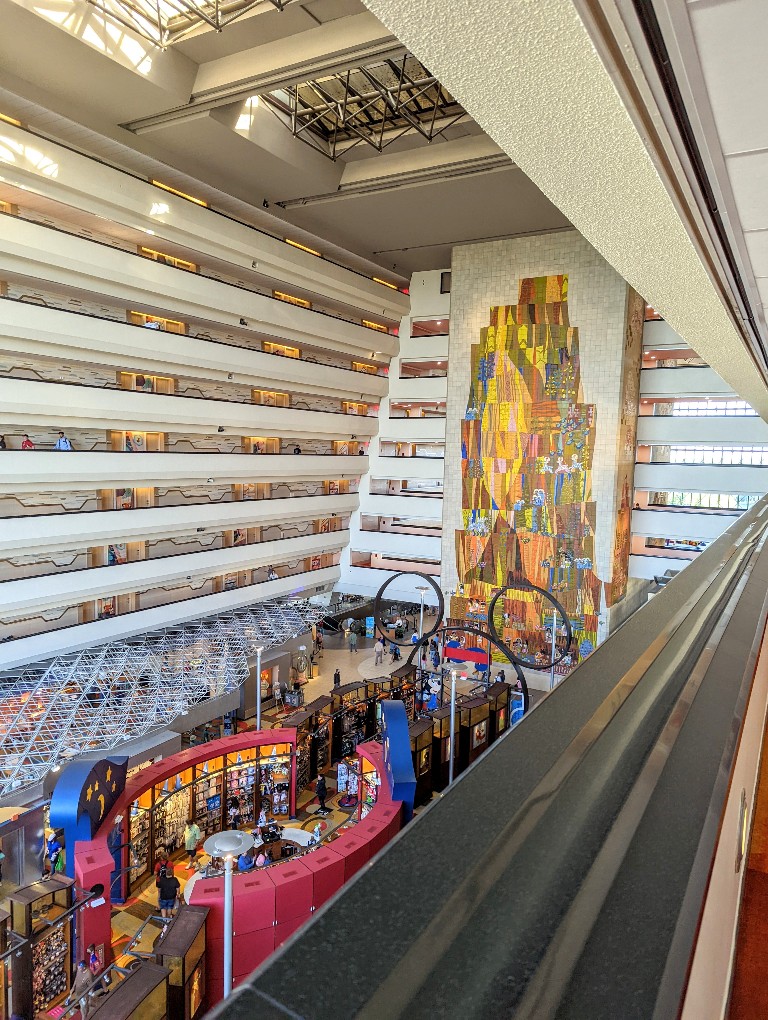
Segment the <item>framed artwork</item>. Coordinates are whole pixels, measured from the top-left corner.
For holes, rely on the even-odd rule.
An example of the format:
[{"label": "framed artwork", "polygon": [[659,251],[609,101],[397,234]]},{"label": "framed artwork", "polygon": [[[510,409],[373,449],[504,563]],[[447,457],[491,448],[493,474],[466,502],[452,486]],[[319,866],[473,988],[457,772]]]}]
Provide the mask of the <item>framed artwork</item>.
[{"label": "framed artwork", "polygon": [[311,560],[311,570],[316,570],[321,568],[321,556],[313,556]]},{"label": "framed artwork", "polygon": [[331,529],[330,524],[330,519],[322,519],[320,522],[320,533],[329,533]]},{"label": "framed artwork", "polygon": [[123,564],[127,562],[127,551],[125,543],[117,543],[108,545],[107,565],[112,565]]},{"label": "framed artwork", "polygon": [[431,748],[428,747],[421,750],[419,758],[419,775],[423,775],[429,771],[431,766]]},{"label": "framed artwork", "polygon": [[112,617],[116,615],[116,600],[114,596],[109,597],[97,600],[98,618],[101,619]]},{"label": "framed artwork", "polygon": [[117,509],[131,509],[135,507],[135,492],[133,488],[116,489],[116,503]]},{"label": "framed artwork", "polygon": [[247,529],[234,529],[233,534],[233,547],[243,546],[247,544]]},{"label": "framed artwork", "polygon": [[473,730],[472,741],[472,745],[473,749],[476,748],[486,741],[487,733],[487,725],[488,727],[487,719],[475,725]]},{"label": "framed artwork", "polygon": [[328,481],[328,493],[332,495],[335,494],[339,494],[339,485],[338,481]]},{"label": "framed artwork", "polygon": [[146,441],[145,434],[141,432],[125,431],[124,448],[126,452],[144,452],[146,448]]},{"label": "framed artwork", "polygon": [[257,499],[257,483],[243,483],[243,500],[253,500]]}]

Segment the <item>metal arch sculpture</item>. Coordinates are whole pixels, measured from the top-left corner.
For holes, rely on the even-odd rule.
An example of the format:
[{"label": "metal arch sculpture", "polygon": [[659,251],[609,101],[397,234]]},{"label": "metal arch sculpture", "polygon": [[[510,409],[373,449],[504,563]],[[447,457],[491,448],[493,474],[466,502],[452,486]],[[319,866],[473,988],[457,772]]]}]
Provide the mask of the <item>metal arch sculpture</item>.
[{"label": "metal arch sculpture", "polygon": [[[389,577],[379,589],[374,600],[374,621],[376,629],[383,638],[401,647],[412,646],[412,650],[404,665],[410,665],[421,648],[428,647],[431,639],[439,630],[443,623],[445,603],[442,591],[431,576],[418,572],[401,571]],[[389,585],[398,578],[404,576],[423,579],[432,587],[438,597],[438,611],[435,625],[420,637],[418,641],[398,641],[389,637],[382,618],[382,601],[384,593]],[[503,654],[515,671],[519,689],[523,696],[523,713],[527,712],[529,705],[529,692],[525,676],[521,667],[521,662],[498,635],[477,627],[468,626],[444,627],[444,632],[471,634],[486,640]]]},{"label": "metal arch sculpture", "polygon": [[565,609],[551,593],[538,586],[526,581],[521,582],[503,587],[494,595],[489,605],[487,620],[490,633],[496,640],[500,640],[494,620],[494,613],[497,602],[509,590],[520,590],[537,592],[550,601],[565,623],[567,640],[564,651],[556,658],[552,659],[545,664],[533,664],[520,659],[512,653],[515,662],[532,669],[542,671],[551,669],[558,665],[568,653],[572,643],[573,634],[571,624]]}]

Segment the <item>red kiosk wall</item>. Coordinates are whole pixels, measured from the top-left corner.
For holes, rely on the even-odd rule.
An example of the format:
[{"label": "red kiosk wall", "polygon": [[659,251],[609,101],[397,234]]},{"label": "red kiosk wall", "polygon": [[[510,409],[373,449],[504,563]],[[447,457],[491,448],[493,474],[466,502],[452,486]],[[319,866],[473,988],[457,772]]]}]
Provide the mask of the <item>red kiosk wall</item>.
[{"label": "red kiosk wall", "polygon": [[96,907],[89,906],[78,912],[77,919],[77,958],[81,959],[85,954],[85,948],[92,943],[98,947],[103,946],[105,964],[112,962],[110,886],[114,860],[105,843],[78,841],[75,859],[75,881],[83,890],[90,890],[99,883],[104,889],[104,902]]},{"label": "red kiosk wall", "polygon": [[278,924],[298,918],[307,919],[311,913],[313,888],[313,874],[301,860],[293,860],[270,870],[270,876],[274,882],[276,893],[275,917]]},{"label": "red kiosk wall", "polygon": [[330,846],[324,846],[303,857],[303,863],[312,872],[313,880],[312,906],[315,911],[331,898],[344,883],[344,872],[345,868],[344,859],[334,852]]}]

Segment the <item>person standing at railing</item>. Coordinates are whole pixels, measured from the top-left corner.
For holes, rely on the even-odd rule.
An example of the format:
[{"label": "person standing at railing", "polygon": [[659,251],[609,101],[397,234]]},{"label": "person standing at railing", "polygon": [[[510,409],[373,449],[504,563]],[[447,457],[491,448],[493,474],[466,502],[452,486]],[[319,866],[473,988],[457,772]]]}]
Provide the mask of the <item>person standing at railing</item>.
[{"label": "person standing at railing", "polygon": [[72,444],[63,431],[59,431],[59,436],[53,448],[58,451],[62,451],[71,452],[73,449]]},{"label": "person standing at railing", "polygon": [[24,434],[21,445],[21,450],[35,450],[35,443],[31,440],[27,434]]}]

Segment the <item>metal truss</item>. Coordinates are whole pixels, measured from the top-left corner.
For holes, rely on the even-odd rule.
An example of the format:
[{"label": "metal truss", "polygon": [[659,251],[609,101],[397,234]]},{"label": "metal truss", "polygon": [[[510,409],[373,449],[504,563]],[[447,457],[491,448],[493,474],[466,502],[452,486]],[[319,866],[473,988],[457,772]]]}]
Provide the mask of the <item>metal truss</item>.
[{"label": "metal truss", "polygon": [[220,32],[229,24],[259,7],[270,6],[281,12],[296,0],[196,0],[88,0],[111,20],[137,33],[149,41],[164,48],[177,42],[205,26]]},{"label": "metal truss", "polygon": [[265,602],[160,631],[152,631],[134,639],[111,642],[0,677],[0,798],[40,781],[53,767],[85,752],[116,750],[122,744],[166,725],[198,703],[236,690],[249,675],[248,657],[255,657],[256,647],[271,648],[306,631],[325,614],[318,604],[302,600]]},{"label": "metal truss", "polygon": [[407,53],[399,59],[389,59],[263,94],[261,98],[290,129],[293,134],[334,161],[363,141],[380,152],[403,135],[416,132],[429,143],[468,114],[412,54]]}]

